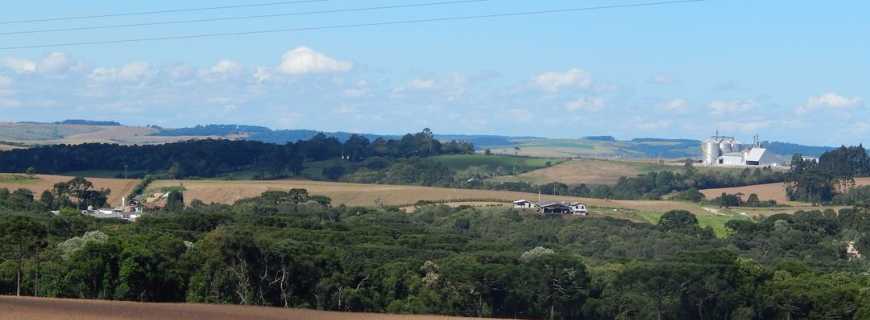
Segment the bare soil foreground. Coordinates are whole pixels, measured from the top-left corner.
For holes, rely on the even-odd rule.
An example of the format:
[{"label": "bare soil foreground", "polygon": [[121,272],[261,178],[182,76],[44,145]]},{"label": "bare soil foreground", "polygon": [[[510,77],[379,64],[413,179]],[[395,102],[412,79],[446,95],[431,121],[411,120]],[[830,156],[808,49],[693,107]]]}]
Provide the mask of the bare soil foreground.
[{"label": "bare soil foreground", "polygon": [[470,319],[466,318],[436,316],[421,316],[328,312],[310,310],[224,305],[180,304],[152,304],[129,302],[35,298],[24,298],[0,296],[0,320],[123,320],[168,319],[203,320],[255,319],[308,320],[435,320],[462,319]]},{"label": "bare soil foreground", "polygon": [[[22,188],[31,190],[37,199],[43,191],[52,189],[53,185],[59,182],[66,182],[73,178],[69,176],[45,175],[36,175],[31,178],[23,174],[0,174],[0,188],[5,188],[11,191],[17,189]],[[132,179],[86,178],[92,182],[97,189],[104,188],[112,189],[109,198],[109,203],[113,205],[120,205],[121,199],[131,191],[139,181]]]},{"label": "bare soil foreground", "polygon": [[[785,188],[785,184],[781,183],[773,183],[740,187],[709,189],[702,190],[707,199],[712,199],[720,196],[724,192],[730,194],[734,194],[741,193],[747,196],[753,193],[757,194],[760,200],[774,200],[780,203],[790,203]],[[870,178],[856,178],[856,186],[861,186],[870,185]]]},{"label": "bare soil foreground", "polygon": [[[303,188],[314,194],[327,196],[332,199],[334,205],[363,206],[385,205],[392,206],[401,206],[412,205],[420,201],[445,202],[508,202],[520,199],[537,200],[538,194],[504,191],[458,189],[412,186],[359,184],[297,180],[251,181],[190,180],[186,181],[168,180],[160,180],[153,183],[148,190],[158,190],[162,188],[183,186],[185,200],[189,202],[195,199],[208,203],[218,203],[231,204],[240,199],[255,197],[267,191],[286,191],[292,188]],[[622,208],[653,212],[663,212],[675,209],[683,209],[703,213],[698,206],[688,203],[672,201],[627,201],[594,199],[560,196],[545,196],[544,201],[575,201],[601,208]]]}]

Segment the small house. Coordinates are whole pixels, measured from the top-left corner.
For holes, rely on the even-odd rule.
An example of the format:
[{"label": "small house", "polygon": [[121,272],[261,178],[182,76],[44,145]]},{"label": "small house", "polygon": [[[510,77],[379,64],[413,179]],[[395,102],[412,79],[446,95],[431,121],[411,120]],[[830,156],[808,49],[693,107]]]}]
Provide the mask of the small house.
[{"label": "small house", "polygon": [[522,209],[531,209],[536,207],[537,205],[533,202],[526,200],[522,199],[513,202],[513,208]]},{"label": "small house", "polygon": [[563,203],[557,202],[550,203],[541,203],[539,207],[539,213],[546,215],[553,215],[558,214],[560,215],[565,214],[569,214],[573,211],[570,206]]}]

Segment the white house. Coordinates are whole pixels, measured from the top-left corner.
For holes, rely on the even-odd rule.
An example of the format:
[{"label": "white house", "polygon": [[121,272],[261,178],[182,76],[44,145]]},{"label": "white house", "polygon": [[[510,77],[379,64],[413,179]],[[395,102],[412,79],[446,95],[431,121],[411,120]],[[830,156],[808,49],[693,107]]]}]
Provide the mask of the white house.
[{"label": "white house", "polygon": [[513,207],[519,209],[532,209],[538,207],[536,206],[538,205],[533,202],[526,200],[522,199],[513,202]]}]

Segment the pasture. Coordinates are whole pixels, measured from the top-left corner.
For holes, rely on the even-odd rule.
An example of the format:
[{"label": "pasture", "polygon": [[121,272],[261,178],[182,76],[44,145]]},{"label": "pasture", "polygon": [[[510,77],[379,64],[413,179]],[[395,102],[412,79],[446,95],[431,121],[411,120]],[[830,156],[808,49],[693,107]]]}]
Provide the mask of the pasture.
[{"label": "pasture", "polygon": [[561,163],[565,159],[553,158],[531,157],[523,157],[499,155],[468,154],[470,155],[444,155],[432,157],[433,160],[439,162],[450,169],[459,171],[467,169],[471,167],[484,167],[490,170],[495,170],[499,167],[509,171],[524,172],[545,168]]},{"label": "pasture", "polygon": [[[514,176],[506,176],[496,177],[497,181],[521,181],[533,184],[544,184],[554,182],[558,182],[570,185],[581,184],[593,185],[598,184],[615,185],[621,177],[631,177],[656,171],[670,171],[683,172],[683,163],[678,161],[628,160],[579,159],[561,162],[552,166],[527,172]],[[695,166],[695,169],[701,172],[713,171],[738,173],[743,169]]]},{"label": "pasture", "polygon": [[[383,185],[344,183],[299,180],[245,181],[195,180],[158,180],[151,184],[148,192],[159,190],[169,187],[185,187],[185,201],[190,202],[195,199],[208,203],[216,203],[231,204],[239,200],[257,196],[267,191],[285,191],[295,188],[305,188],[312,194],[322,195],[330,197],[335,205],[360,206],[406,206],[413,205],[421,201],[432,202],[497,202],[506,203],[519,199],[538,200],[539,194],[505,191],[459,189],[398,185]],[[576,201],[599,207],[616,207],[644,211],[663,212],[675,209],[683,209],[698,213],[704,213],[697,205],[674,201],[639,201],[592,199],[563,196],[545,196],[544,201]]]}]

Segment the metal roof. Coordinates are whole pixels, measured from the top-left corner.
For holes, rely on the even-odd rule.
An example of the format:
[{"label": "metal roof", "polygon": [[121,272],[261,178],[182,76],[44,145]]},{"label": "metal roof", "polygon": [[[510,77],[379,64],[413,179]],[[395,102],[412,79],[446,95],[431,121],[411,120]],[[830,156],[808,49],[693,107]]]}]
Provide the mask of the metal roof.
[{"label": "metal roof", "polygon": [[747,151],[745,158],[745,161],[749,161],[760,162],[766,152],[766,148],[757,148],[757,147],[751,149]]}]

